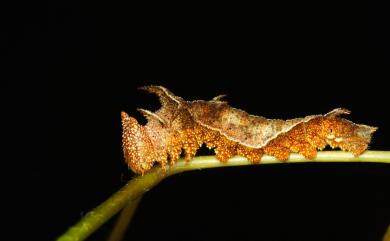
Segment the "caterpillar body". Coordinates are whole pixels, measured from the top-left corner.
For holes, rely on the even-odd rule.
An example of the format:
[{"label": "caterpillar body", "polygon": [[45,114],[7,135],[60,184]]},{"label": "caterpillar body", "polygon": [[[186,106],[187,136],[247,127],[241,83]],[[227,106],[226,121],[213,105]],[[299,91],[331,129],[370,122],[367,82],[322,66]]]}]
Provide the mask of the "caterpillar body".
[{"label": "caterpillar body", "polygon": [[378,128],[351,122],[339,116],[350,113],[348,109],[337,108],[324,115],[312,115],[288,120],[270,119],[259,116],[251,115],[242,110],[230,107],[226,101],[222,101],[223,96],[218,96],[209,101],[200,100],[186,101],[182,98],[175,95],[167,89],[161,86],[146,86],[139,88],[158,95],[161,103],[161,108],[155,112],[142,109],[137,109],[147,118],[147,123],[144,127],[138,123],[136,119],[123,112],[121,114],[123,131],[122,135],[124,156],[129,168],[136,173],[143,174],[152,168],[155,163],[159,163],[163,168],[179,159],[183,149],[185,158],[189,160],[194,156],[199,148],[204,144],[210,149],[214,149],[217,159],[224,162],[235,155],[242,155],[252,162],[259,162],[264,154],[271,155],[280,160],[287,160],[291,152],[300,153],[310,159],[315,158],[317,151],[329,146],[351,152],[357,157],[366,150],[373,134]]}]

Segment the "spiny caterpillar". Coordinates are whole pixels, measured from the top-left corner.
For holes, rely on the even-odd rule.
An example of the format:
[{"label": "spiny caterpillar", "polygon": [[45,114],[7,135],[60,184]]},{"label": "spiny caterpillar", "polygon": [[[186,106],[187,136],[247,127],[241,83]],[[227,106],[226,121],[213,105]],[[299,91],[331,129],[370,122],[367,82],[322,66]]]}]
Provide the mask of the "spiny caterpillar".
[{"label": "spiny caterpillar", "polygon": [[161,86],[148,86],[139,88],[158,95],[162,106],[156,113],[142,109],[137,109],[147,118],[147,124],[143,126],[139,124],[136,119],[123,112],[121,114],[123,130],[123,148],[126,161],[129,167],[136,173],[145,174],[157,161],[164,169],[168,163],[173,164],[178,160],[183,150],[186,159],[190,160],[195,155],[197,150],[204,144],[215,151],[216,158],[223,162],[235,155],[242,155],[252,162],[259,162],[264,154],[271,155],[280,160],[288,160],[290,152],[302,153],[308,159],[314,159],[318,149],[322,150],[328,145],[332,147],[352,152],[356,157],[364,152],[367,148],[373,134],[377,128],[365,125],[357,124],[339,117],[342,114],[350,114],[349,110],[337,108],[324,115],[314,115],[289,120],[269,119],[259,116],[250,115],[243,111],[229,106],[227,102],[221,100],[223,95],[218,96],[209,101],[200,100],[186,101],[182,98],[175,95],[167,89]]}]

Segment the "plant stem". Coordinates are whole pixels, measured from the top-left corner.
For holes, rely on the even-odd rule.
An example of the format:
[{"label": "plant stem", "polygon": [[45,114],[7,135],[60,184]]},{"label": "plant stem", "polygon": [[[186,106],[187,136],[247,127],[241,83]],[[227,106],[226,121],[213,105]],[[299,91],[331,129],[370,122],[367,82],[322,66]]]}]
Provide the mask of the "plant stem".
[{"label": "plant stem", "polygon": [[[245,158],[240,156],[232,157],[228,162],[224,163],[220,162],[213,156],[200,156],[193,158],[189,163],[182,159],[170,167],[165,171],[158,167],[153,168],[143,176],[138,176],[129,181],[126,185],[104,202],[84,216],[81,220],[70,228],[61,236],[56,240],[61,241],[80,241],[85,239],[109,219],[127,205],[131,206],[145,192],[149,190],[156,185],[162,180],[168,176],[187,171],[200,169],[221,167],[254,165]],[[390,163],[390,151],[367,151],[358,157],[354,157],[351,153],[340,151],[323,151],[318,153],[316,158],[312,160],[308,160],[299,154],[291,154],[287,163],[312,162],[367,162]],[[284,163],[270,156],[263,156],[260,165],[267,164]]]},{"label": "plant stem", "polygon": [[142,194],[141,196],[133,200],[133,202],[130,202],[124,207],[116,221],[115,225],[107,241],[118,241],[122,240],[124,236],[128,226],[138,206],[138,205],[142,198]]},{"label": "plant stem", "polygon": [[133,202],[143,194],[162,180],[165,176],[162,170],[158,168],[155,168],[143,176],[138,176],[129,181],[127,184],[109,198],[87,214],[76,224],[70,228],[61,236],[56,240],[61,241],[80,241],[85,239],[109,219],[113,216],[125,206],[131,202]]}]

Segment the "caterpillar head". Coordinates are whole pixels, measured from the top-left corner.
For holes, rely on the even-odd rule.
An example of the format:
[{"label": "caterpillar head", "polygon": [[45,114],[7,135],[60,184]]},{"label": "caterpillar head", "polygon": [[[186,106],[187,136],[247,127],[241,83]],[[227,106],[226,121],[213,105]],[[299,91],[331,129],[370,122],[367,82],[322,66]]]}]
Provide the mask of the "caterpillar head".
[{"label": "caterpillar head", "polygon": [[377,129],[376,127],[366,126],[368,125],[355,124],[348,120],[339,117],[338,115],[343,114],[349,114],[350,112],[344,109],[337,109],[331,112],[324,117],[322,128],[322,134],[327,143],[333,148],[338,147],[343,150],[350,151],[355,155],[359,155],[367,149],[368,145],[371,141],[372,135]]},{"label": "caterpillar head", "polygon": [[150,169],[153,165],[155,158],[155,149],[153,144],[144,127],[145,126],[140,125],[135,118],[131,117],[125,112],[121,112],[122,125],[123,131],[122,135],[124,156],[127,163],[129,167],[136,173],[140,173],[142,174]]}]

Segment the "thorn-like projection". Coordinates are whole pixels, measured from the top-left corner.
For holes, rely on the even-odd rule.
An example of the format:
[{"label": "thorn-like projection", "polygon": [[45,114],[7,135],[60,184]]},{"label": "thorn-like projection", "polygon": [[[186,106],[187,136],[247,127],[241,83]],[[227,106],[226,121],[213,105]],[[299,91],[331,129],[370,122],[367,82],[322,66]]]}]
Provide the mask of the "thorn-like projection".
[{"label": "thorn-like projection", "polygon": [[348,115],[352,112],[350,110],[343,108],[337,108],[333,110],[326,114],[326,116],[331,117],[336,117],[340,115]]},{"label": "thorn-like projection", "polygon": [[139,87],[140,90],[148,91],[147,92],[156,94],[160,99],[160,101],[163,107],[166,103],[174,102],[179,105],[180,105],[183,100],[182,99],[182,98],[176,96],[171,92],[167,89],[161,86],[156,86],[150,85],[152,86],[147,86]]},{"label": "thorn-like projection", "polygon": [[211,101],[222,101],[220,100],[226,97],[226,94],[222,94],[217,96],[214,97],[214,99],[213,97]]},{"label": "thorn-like projection", "polygon": [[149,121],[154,120],[152,119],[156,120],[162,124],[165,125],[168,123],[162,118],[158,115],[148,110],[143,109],[141,108],[136,109]]}]

